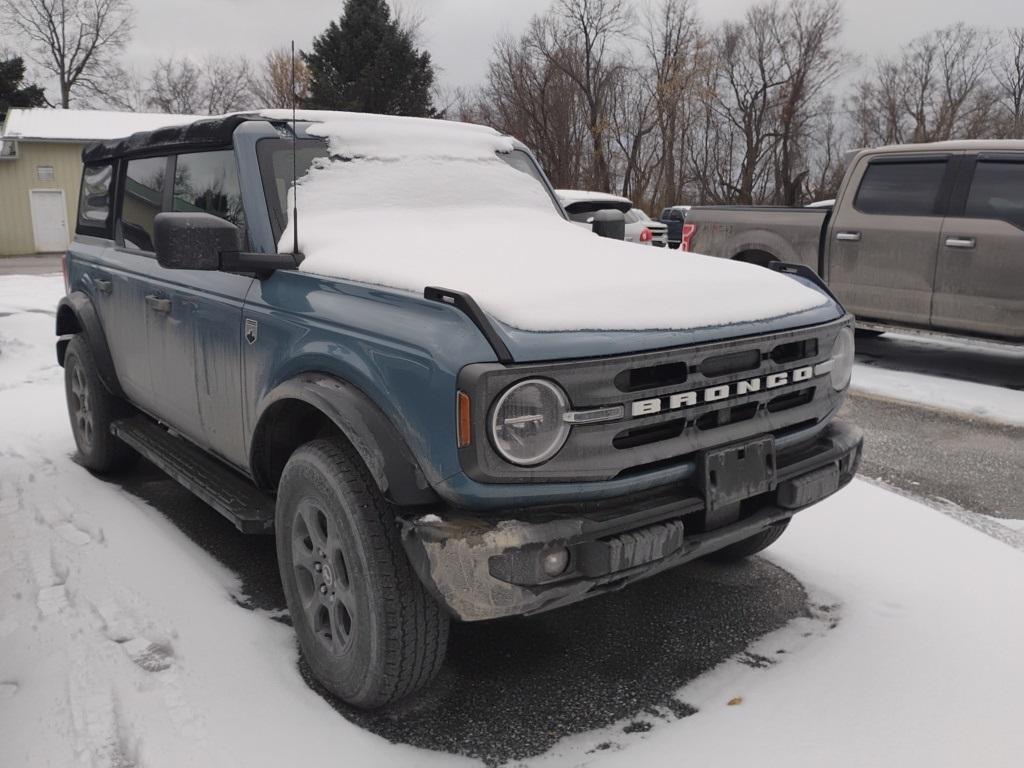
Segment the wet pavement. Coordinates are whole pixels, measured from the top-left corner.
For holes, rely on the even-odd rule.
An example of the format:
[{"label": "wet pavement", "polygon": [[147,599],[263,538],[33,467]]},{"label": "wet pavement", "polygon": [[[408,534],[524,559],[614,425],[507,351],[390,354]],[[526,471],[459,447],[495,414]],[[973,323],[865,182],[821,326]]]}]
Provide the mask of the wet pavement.
[{"label": "wet pavement", "polygon": [[36,254],[38,255],[15,256],[0,256],[0,275],[19,274],[44,274],[61,272],[61,254]]}]

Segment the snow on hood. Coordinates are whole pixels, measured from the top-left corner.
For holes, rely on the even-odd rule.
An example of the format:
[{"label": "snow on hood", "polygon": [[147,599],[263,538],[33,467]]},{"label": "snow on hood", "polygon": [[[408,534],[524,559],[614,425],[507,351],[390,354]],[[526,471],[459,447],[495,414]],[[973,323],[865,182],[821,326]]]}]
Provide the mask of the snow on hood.
[{"label": "snow on hood", "polygon": [[[325,121],[310,127],[307,133],[328,138],[331,158],[319,161],[299,183],[299,249],[306,255],[300,270],[421,293],[427,285],[467,292],[494,318],[512,327],[530,331],[615,330],[683,330],[775,318],[815,308],[829,301],[824,295],[778,273],[737,262],[600,238],[561,217],[547,189],[529,174],[516,169],[495,154],[513,150],[512,141],[489,128],[439,121],[361,115],[310,113]],[[282,252],[290,252],[293,237],[290,223],[278,244]]]}]

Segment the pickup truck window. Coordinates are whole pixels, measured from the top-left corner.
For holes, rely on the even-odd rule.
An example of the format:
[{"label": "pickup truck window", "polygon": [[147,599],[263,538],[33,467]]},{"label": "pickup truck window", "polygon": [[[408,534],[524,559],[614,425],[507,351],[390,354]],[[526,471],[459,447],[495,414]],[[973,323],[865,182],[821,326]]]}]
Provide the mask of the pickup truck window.
[{"label": "pickup truck window", "polygon": [[1017,162],[980,160],[976,166],[967,201],[964,215],[969,218],[1000,219],[1024,230],[1024,161]]},{"label": "pickup truck window", "polygon": [[76,233],[111,238],[111,213],[113,207],[111,203],[112,182],[114,169],[113,162],[84,166],[80,192],[78,217]]},{"label": "pickup truck window", "polygon": [[230,150],[177,155],[174,175],[173,210],[180,212],[206,212],[226,220],[238,226],[244,241],[245,229],[244,212],[234,153]]},{"label": "pickup truck window", "polygon": [[125,185],[120,218],[122,236],[126,247],[147,251],[153,251],[153,219],[163,208],[163,194],[167,165],[167,157],[155,157],[132,160],[128,162],[125,174]]},{"label": "pickup truck window", "polygon": [[870,163],[866,169],[855,199],[854,207],[862,213],[871,214],[922,216],[940,215],[936,208],[940,189],[946,170],[947,160]]}]

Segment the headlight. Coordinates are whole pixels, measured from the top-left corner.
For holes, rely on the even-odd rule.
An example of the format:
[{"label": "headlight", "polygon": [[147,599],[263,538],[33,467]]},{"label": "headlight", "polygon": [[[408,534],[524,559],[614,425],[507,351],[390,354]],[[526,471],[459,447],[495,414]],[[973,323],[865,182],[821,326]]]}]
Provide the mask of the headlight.
[{"label": "headlight", "polygon": [[519,466],[530,466],[544,463],[559,451],[568,437],[570,426],[562,419],[568,408],[568,399],[563,390],[553,383],[542,379],[530,379],[515,384],[503,393],[493,408],[491,418],[491,433],[495,449],[506,460]]},{"label": "headlight", "polygon": [[854,330],[850,327],[845,327],[840,332],[833,346],[831,355],[832,367],[830,374],[833,388],[838,391],[842,391],[848,387],[851,379],[854,362],[855,352]]}]

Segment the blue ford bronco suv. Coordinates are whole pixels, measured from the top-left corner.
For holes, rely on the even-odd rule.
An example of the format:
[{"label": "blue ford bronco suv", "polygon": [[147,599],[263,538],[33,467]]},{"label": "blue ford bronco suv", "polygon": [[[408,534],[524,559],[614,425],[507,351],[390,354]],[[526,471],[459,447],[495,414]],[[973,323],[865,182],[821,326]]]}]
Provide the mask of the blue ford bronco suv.
[{"label": "blue ford bronco suv", "polygon": [[[862,433],[837,418],[853,365],[853,320],[808,269],[776,264],[771,270],[604,240],[568,222],[535,158],[515,140],[448,123],[380,117],[380,126],[339,113],[302,112],[294,123],[278,112],[212,118],[86,146],[76,234],[65,259],[66,294],[57,310],[57,356],[65,370],[67,405],[81,463],[98,474],[127,469],[140,453],[247,533],[275,534],[280,573],[301,652],[321,684],[355,707],[379,707],[428,685],[444,660],[450,620],[475,621],[549,610],[625,586],[696,558],[739,559],[760,551],[779,538],[794,514],[836,492],[855,475],[861,455]],[[501,221],[511,245],[483,235]],[[367,146],[346,150],[347,125]],[[601,300],[587,302],[599,280]]]}]

